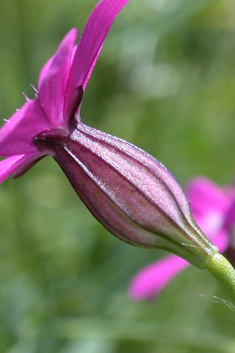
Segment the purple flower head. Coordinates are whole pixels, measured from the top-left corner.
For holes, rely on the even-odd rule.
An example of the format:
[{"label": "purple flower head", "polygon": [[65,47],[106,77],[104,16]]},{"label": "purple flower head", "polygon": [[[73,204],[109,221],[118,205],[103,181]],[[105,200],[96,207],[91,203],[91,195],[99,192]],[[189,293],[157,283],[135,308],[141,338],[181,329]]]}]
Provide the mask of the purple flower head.
[{"label": "purple flower head", "polygon": [[78,45],[74,45],[77,35],[77,30],[73,29],[66,35],[60,44],[55,54],[45,65],[41,71],[39,78],[37,100],[28,100],[11,118],[0,130],[0,155],[8,158],[0,163],[0,183],[12,173],[16,176],[23,174],[30,166],[45,155],[45,151],[39,150],[34,141],[36,136],[43,132],[47,132],[53,129],[57,129],[65,134],[69,132],[69,126],[72,119],[79,119],[79,110],[83,94],[106,36],[116,16],[119,12],[126,4],[129,0],[102,0],[96,5],[87,22],[85,28]]},{"label": "purple flower head", "polygon": [[[204,232],[216,245],[221,253],[230,248],[229,243],[232,241],[229,239],[231,228],[235,221],[235,188],[222,189],[207,179],[205,178],[195,178],[188,186],[188,195],[191,205],[193,215],[197,223]],[[135,275],[130,284],[128,290],[131,297],[135,300],[142,300],[154,298],[159,295],[166,285],[181,271],[189,265],[188,262],[174,255],[170,255],[144,268]]]},{"label": "purple flower head", "polygon": [[39,89],[36,100],[27,102],[0,130],[0,154],[7,158],[0,163],[0,182],[13,173],[15,177],[21,175],[37,161],[47,155],[52,156],[64,171],[74,189],[91,212],[109,231],[121,239],[134,245],[148,247],[155,247],[167,250],[184,258],[200,268],[204,268],[217,249],[197,226],[192,216],[186,195],[174,177],[161,163],[144,151],[125,141],[87,126],[81,122],[79,112],[83,94],[107,33],[115,17],[129,0],[102,0],[95,8],[90,16],[78,45],[74,45],[77,33],[74,28],[67,34],[59,46],[55,54],[46,64],[41,71],[38,85]]}]

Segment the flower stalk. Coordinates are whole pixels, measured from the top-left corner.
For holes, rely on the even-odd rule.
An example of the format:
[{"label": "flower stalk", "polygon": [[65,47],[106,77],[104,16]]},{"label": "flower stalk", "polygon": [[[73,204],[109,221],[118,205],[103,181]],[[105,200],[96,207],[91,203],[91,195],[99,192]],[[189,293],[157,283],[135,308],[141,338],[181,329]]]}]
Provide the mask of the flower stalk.
[{"label": "flower stalk", "polygon": [[229,297],[227,299],[231,301],[234,308],[235,308],[235,270],[228,260],[222,255],[218,253],[216,253],[212,255],[212,256],[206,267],[209,272],[215,277],[222,287],[225,292],[227,297]]}]

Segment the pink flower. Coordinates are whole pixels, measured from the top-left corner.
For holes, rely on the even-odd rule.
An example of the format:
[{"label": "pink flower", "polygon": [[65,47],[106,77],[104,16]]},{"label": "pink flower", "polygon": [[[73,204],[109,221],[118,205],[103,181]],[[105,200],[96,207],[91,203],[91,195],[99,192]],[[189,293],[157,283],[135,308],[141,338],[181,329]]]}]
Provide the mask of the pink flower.
[{"label": "pink flower", "polygon": [[[235,189],[225,189],[219,188],[216,184],[205,178],[196,178],[188,185],[188,197],[190,201],[193,215],[197,223],[206,235],[212,240],[222,253],[229,247],[229,232],[235,220]],[[130,283],[128,291],[131,298],[139,301],[153,298],[159,295],[166,285],[181,271],[190,264],[176,255],[170,255],[146,267],[136,274]]]},{"label": "pink flower", "polygon": [[8,158],[0,162],[0,183],[13,173],[16,177],[22,174],[32,165],[44,156],[46,153],[38,148],[34,142],[34,137],[41,133],[53,129],[60,129],[66,133],[68,130],[69,121],[76,111],[78,116],[83,92],[85,89],[106,36],[116,16],[119,12],[126,4],[129,0],[102,0],[96,5],[87,22],[85,28],[78,45],[74,45],[77,35],[77,30],[73,29],[66,35],[60,44],[55,54],[45,65],[40,74],[38,85],[39,89],[36,100],[28,100],[5,124],[0,131],[0,155]]},{"label": "pink flower", "polygon": [[54,55],[41,70],[38,86],[37,100],[28,100],[22,108],[13,115],[0,131],[0,155],[8,157],[0,163],[0,183],[13,172],[15,177],[22,175],[35,163],[46,155],[53,157],[67,176],[74,189],[93,215],[115,236],[133,245],[165,249],[184,258],[199,268],[204,268],[213,254],[217,252],[217,248],[202,232],[193,219],[186,195],[175,178],[161,163],[144,151],[125,141],[97,130],[82,123],[79,112],[83,94],[105,38],[115,17],[129,0],[102,0],[97,5],[90,16],[78,45],[75,45],[77,32],[74,28],[65,36]]}]

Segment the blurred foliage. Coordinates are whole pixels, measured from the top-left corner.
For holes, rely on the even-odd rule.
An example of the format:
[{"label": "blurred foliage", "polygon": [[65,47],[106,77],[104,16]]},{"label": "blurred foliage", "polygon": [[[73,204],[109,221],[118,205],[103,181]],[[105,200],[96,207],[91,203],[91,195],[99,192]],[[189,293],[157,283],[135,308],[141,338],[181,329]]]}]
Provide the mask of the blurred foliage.
[{"label": "blurred foliage", "polygon": [[[222,304],[207,299],[201,295],[220,295],[216,283],[207,273],[190,267],[171,282],[156,303],[136,303],[129,300],[126,290],[129,280],[140,268],[165,255],[163,252],[134,248],[114,238],[95,221],[77,197],[63,174],[51,158],[45,158],[21,178],[4,182],[0,188],[0,316],[0,352],[13,353],[178,353],[231,353],[235,351],[234,327],[235,323],[234,312]],[[125,139],[145,149],[164,163],[184,185],[195,175],[206,175],[220,184],[229,183],[233,180],[235,144],[234,131],[235,109],[235,2],[231,0],[131,0],[117,18],[107,39],[85,94],[82,110],[83,121],[97,128]],[[32,82],[36,87],[38,74],[45,61],[52,55],[63,36],[73,25],[81,31],[96,0],[0,0],[0,110],[2,119],[8,118],[24,101],[22,92],[33,98]]]}]

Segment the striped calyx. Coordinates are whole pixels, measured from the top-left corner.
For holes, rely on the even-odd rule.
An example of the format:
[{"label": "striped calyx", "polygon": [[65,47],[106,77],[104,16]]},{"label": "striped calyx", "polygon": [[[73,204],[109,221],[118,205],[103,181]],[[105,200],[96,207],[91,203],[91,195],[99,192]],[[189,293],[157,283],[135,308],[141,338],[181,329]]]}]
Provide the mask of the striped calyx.
[{"label": "striped calyx", "polygon": [[143,247],[163,249],[180,256],[199,268],[205,268],[212,255],[218,250],[203,233],[194,221],[186,195],[175,178],[164,165],[143,150],[121,139],[87,126],[80,121],[75,123],[71,123],[69,134],[57,128],[40,134],[34,140],[38,148],[55,159],[65,173],[76,192],[93,215],[103,226],[120,239],[130,244]]}]

